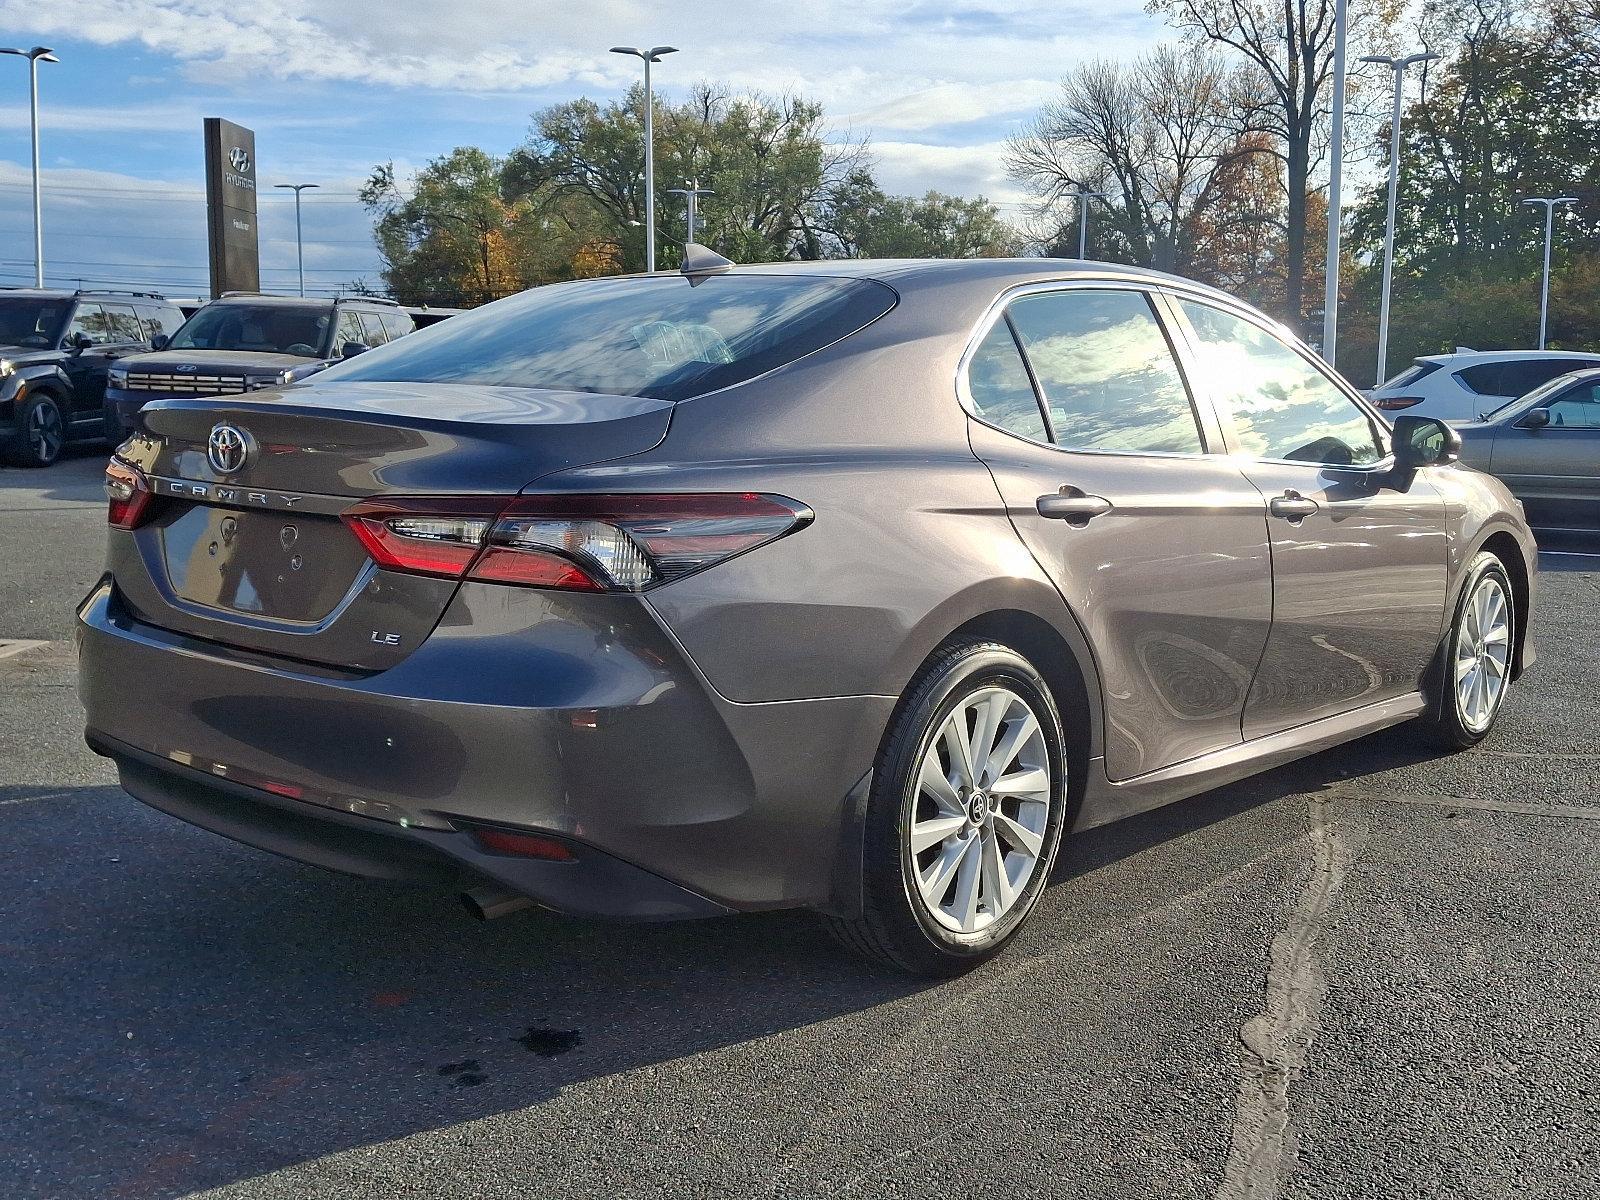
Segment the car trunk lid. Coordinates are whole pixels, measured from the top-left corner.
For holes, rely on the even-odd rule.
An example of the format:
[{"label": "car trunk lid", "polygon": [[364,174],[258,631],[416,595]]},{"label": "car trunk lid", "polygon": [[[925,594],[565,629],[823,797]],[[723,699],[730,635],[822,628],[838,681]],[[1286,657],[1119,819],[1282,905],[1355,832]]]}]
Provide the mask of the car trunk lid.
[{"label": "car trunk lid", "polygon": [[210,401],[161,401],[146,409],[145,430],[125,444],[119,454],[144,472],[158,501],[119,561],[114,539],[113,573],[129,607],[150,624],[248,649],[346,668],[372,671],[393,665],[428,637],[455,591],[456,580],[378,569],[340,515],[362,501],[424,496],[479,497],[490,510],[542,475],[647,451],[664,439],[673,405],[649,398],[449,384],[333,383]]}]

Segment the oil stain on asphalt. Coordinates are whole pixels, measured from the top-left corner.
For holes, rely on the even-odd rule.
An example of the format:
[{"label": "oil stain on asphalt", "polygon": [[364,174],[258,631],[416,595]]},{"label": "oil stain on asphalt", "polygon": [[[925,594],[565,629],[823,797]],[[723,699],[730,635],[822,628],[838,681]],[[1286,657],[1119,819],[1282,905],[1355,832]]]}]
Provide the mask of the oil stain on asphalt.
[{"label": "oil stain on asphalt", "polygon": [[567,1053],[582,1044],[583,1039],[580,1031],[554,1029],[535,1026],[529,1026],[523,1036],[513,1039],[529,1051],[542,1057],[554,1057]]}]

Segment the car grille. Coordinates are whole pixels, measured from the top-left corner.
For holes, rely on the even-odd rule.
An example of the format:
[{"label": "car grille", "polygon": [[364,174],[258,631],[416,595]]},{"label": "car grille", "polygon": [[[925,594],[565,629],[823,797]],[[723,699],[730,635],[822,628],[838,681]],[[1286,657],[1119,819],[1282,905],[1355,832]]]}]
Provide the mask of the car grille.
[{"label": "car grille", "polygon": [[251,389],[251,381],[244,376],[191,373],[155,372],[129,373],[125,386],[127,390],[157,391],[171,394],[194,395],[212,395],[240,393]]}]

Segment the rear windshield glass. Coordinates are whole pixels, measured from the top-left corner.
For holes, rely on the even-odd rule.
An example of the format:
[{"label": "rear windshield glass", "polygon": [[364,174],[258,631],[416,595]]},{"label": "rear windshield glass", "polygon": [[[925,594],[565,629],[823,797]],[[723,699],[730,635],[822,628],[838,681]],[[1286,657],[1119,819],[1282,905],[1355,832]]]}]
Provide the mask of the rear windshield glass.
[{"label": "rear windshield glass", "polygon": [[742,382],[844,338],[887,312],[897,300],[894,290],[872,281],[790,276],[726,275],[706,277],[693,284],[683,276],[594,280],[535,289],[454,318],[337,366],[320,378],[354,381],[454,382],[633,395],[676,401]]},{"label": "rear windshield glass", "polygon": [[172,337],[168,347],[172,349],[199,349],[289,354],[311,358],[319,356],[326,339],[333,309],[294,305],[261,305],[224,303],[206,306],[194,314]]},{"label": "rear windshield glass", "polygon": [[1419,360],[1381,385],[1383,389],[1402,387],[1406,386],[1419,380],[1439,369],[1441,364]]}]

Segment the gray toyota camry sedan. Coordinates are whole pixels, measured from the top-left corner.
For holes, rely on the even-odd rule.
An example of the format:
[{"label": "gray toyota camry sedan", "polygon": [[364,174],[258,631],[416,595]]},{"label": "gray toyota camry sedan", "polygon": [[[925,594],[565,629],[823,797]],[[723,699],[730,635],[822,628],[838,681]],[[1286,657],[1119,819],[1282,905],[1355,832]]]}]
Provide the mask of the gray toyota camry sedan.
[{"label": "gray toyota camry sedan", "polygon": [[1499,482],[1457,464],[1454,432],[1421,417],[1386,422],[1287,331],[1226,295],[1160,274],[1079,261],[834,262],[735,267],[697,248],[681,272],[542,287],[461,316],[278,392],[154,403],[108,467],[109,561],[78,613],[87,739],[145,804],[244,843],[332,869],[454,886],[483,917],[534,903],[570,913],[653,920],[787,907],[817,909],[850,947],[915,972],[949,975],[997,953],[1037,903],[1063,835],[1145,810],[1402,721],[1456,750],[1485,738],[1532,651],[1527,635],[1537,560],[1520,508]]}]

